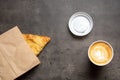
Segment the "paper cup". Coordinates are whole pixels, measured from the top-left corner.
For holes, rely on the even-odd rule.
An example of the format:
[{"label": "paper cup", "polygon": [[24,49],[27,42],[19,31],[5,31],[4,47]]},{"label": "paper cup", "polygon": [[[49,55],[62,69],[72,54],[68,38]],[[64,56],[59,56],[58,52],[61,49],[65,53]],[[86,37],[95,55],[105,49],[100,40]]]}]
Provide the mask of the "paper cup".
[{"label": "paper cup", "polygon": [[[101,40],[100,40],[93,42],[89,47],[88,52],[88,56],[90,61],[94,64],[98,66],[104,66],[110,63],[113,58],[114,54],[114,52],[112,47],[107,41]],[[96,61],[92,59],[91,55],[92,55],[94,54],[90,54],[90,51],[93,45],[97,44],[95,43],[103,43],[107,45],[108,47],[109,45],[109,51],[110,49],[111,53],[107,53],[109,52],[106,53],[111,55],[111,56],[105,63],[101,63],[95,62]],[[96,58],[101,58],[99,57],[103,58],[100,56],[104,55],[99,53],[101,52],[99,52],[95,55],[99,56]],[[99,50],[99,47],[95,48]],[[104,48],[103,47],[103,49],[104,49]]]}]

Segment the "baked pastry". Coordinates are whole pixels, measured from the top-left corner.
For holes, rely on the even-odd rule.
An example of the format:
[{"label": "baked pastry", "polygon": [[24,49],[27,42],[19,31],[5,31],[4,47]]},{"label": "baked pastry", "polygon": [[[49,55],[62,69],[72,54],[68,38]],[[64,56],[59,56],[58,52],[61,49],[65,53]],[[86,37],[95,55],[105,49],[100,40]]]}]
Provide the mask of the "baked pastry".
[{"label": "baked pastry", "polygon": [[36,56],[37,55],[43,50],[43,49],[50,40],[50,37],[44,36],[35,35],[31,34],[23,34],[23,36],[27,43],[30,47]]}]

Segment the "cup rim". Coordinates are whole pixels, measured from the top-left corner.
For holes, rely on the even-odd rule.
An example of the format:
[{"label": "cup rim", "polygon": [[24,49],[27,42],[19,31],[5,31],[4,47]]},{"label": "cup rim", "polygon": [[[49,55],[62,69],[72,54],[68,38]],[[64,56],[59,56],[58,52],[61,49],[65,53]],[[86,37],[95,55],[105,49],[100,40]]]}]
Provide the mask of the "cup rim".
[{"label": "cup rim", "polygon": [[[88,51],[88,57],[90,61],[94,64],[98,66],[104,66],[110,63],[113,58],[114,54],[114,52],[113,48],[111,44],[104,40],[98,40],[96,41],[95,41],[89,46]],[[90,49],[93,45],[94,44],[98,42],[103,42],[107,44],[108,44],[112,51],[112,56],[109,60],[109,61],[104,64],[98,64],[93,61],[90,57],[89,53]]]}]

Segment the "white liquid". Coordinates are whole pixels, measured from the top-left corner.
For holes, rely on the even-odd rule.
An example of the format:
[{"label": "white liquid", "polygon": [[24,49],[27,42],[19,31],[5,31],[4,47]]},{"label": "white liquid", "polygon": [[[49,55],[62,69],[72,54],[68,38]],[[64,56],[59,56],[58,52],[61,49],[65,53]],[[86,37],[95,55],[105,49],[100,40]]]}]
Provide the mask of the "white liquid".
[{"label": "white liquid", "polygon": [[100,51],[99,50],[95,52],[95,56],[97,59],[98,60],[104,60],[105,58],[104,54]]},{"label": "white liquid", "polygon": [[80,16],[75,18],[74,18],[71,23],[75,31],[80,32],[78,33],[83,33],[90,27],[90,23],[88,19],[82,16]]}]

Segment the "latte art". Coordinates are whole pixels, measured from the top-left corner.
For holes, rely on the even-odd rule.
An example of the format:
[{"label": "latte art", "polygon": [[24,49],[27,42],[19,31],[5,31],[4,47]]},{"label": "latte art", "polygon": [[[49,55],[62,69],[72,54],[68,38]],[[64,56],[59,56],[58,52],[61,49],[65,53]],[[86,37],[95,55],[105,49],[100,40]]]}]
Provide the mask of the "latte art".
[{"label": "latte art", "polygon": [[110,62],[112,58],[113,54],[112,53],[112,49],[109,44],[108,44],[104,42],[97,42],[95,43],[90,46],[88,54],[91,61],[96,64],[101,65],[103,65]]}]

